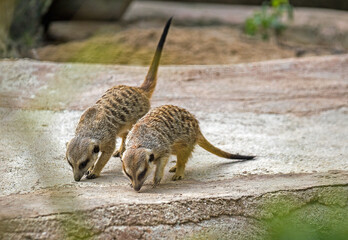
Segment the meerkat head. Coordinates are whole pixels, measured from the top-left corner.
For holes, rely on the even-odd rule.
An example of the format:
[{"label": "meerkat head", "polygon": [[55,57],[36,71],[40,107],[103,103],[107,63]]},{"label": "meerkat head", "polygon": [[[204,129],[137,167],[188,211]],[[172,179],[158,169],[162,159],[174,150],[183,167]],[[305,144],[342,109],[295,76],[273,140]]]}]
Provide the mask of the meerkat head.
[{"label": "meerkat head", "polygon": [[144,148],[139,148],[135,149],[131,148],[126,150],[123,154],[122,159],[122,165],[123,171],[130,180],[132,186],[135,191],[139,191],[144,183],[148,175],[149,175],[154,164],[154,160],[155,158],[152,150]]},{"label": "meerkat head", "polygon": [[98,157],[98,154],[100,150],[99,141],[86,137],[80,138],[82,137],[74,137],[71,141],[67,143],[67,148],[66,157],[69,164],[72,168],[75,181],[79,181],[91,166],[93,166]]}]

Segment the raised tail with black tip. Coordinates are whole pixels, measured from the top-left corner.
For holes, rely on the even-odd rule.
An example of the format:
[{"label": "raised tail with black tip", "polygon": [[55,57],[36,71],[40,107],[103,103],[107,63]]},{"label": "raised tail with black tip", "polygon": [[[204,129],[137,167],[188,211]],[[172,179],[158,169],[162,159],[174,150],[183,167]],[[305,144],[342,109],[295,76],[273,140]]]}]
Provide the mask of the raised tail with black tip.
[{"label": "raised tail with black tip", "polygon": [[161,55],[168,31],[171,24],[172,18],[172,16],[167,22],[160,39],[159,43],[158,43],[156,51],[149,69],[147,74],[145,80],[140,87],[140,88],[144,90],[148,96],[149,97],[151,97],[154,91],[157,81],[157,73]]}]

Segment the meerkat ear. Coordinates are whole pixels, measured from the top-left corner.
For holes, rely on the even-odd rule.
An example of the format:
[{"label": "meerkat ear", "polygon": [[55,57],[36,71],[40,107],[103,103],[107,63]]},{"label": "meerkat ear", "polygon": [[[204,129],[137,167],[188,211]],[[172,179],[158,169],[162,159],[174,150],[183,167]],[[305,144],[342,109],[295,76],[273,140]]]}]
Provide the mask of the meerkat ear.
[{"label": "meerkat ear", "polygon": [[99,153],[100,150],[98,145],[95,145],[93,149],[94,154],[95,153]]},{"label": "meerkat ear", "polygon": [[152,154],[154,153],[150,154],[149,158],[149,162],[155,161],[154,160],[154,154]]},{"label": "meerkat ear", "polygon": [[153,162],[155,158],[152,150],[150,149],[146,149],[146,152],[148,156],[148,160],[149,162]]},{"label": "meerkat ear", "polygon": [[98,141],[94,139],[92,139],[90,144],[93,146],[93,153],[99,153],[100,149],[99,145],[99,141]]}]

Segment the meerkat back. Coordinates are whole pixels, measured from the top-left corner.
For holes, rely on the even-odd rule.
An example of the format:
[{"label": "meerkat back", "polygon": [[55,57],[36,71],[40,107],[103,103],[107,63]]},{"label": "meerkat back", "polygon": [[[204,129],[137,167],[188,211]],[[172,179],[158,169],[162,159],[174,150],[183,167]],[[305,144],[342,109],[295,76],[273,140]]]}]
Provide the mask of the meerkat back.
[{"label": "meerkat back", "polygon": [[150,100],[155,88],[157,81],[157,73],[162,51],[171,22],[171,17],[166,24],[160,39],[150,67],[144,81],[140,87],[133,87],[122,85],[113,87],[106,91],[104,95],[91,107],[84,112],[81,117],[75,132],[75,136],[67,144],[67,148],[66,157],[73,170],[74,180],[79,181],[86,172],[88,178],[95,178],[99,176],[101,171],[112,155],[115,149],[116,139],[117,135],[123,139],[119,150],[115,152],[115,156],[121,156],[124,151],[125,140],[129,130],[135,122],[149,111],[150,107]]}]

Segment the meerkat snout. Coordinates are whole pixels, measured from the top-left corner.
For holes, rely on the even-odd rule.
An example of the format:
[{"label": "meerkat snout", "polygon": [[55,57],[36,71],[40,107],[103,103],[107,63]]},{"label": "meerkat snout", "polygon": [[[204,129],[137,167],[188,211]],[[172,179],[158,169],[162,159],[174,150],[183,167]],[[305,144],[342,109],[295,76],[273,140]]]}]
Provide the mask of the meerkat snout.
[{"label": "meerkat snout", "polygon": [[151,170],[153,168],[155,157],[150,149],[142,148],[137,149],[129,149],[125,151],[122,157],[122,167],[124,174],[128,177],[131,182],[131,186],[135,191],[139,192]]},{"label": "meerkat snout", "polygon": [[91,139],[87,137],[74,137],[68,144],[67,142],[67,147],[66,158],[73,171],[74,181],[80,181],[83,176],[87,171],[92,170],[95,163],[98,157],[100,150],[99,143],[97,140]]}]

